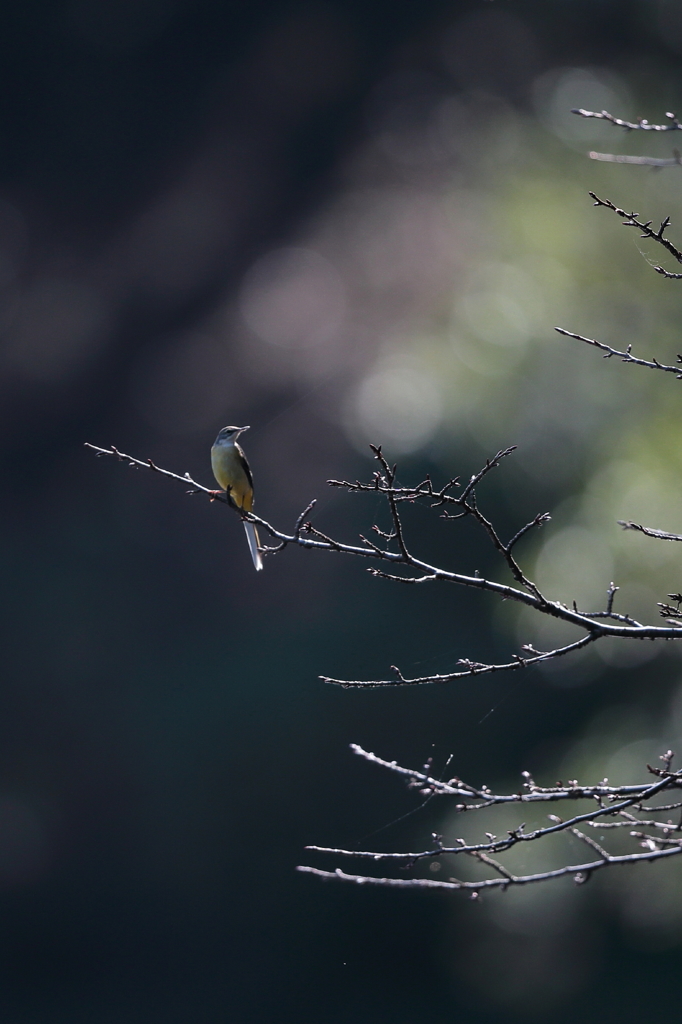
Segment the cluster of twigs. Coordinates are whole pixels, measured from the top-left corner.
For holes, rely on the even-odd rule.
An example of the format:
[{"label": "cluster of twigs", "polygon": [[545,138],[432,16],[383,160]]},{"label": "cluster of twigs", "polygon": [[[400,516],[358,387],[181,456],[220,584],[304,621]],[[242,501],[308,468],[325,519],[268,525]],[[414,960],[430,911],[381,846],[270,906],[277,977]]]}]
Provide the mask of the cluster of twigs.
[{"label": "cluster of twigs", "polygon": [[[387,533],[373,526],[376,541],[360,535],[360,544],[350,544],[324,534],[307,519],[316,502],[310,502],[297,519],[293,532],[288,535],[255,514],[235,509],[241,518],[252,521],[278,543],[261,548],[265,555],[277,553],[292,545],[350,555],[402,567],[402,574],[390,573],[374,566],[369,570],[374,576],[410,585],[432,583],[457,584],[526,605],[538,612],[577,627],[580,633],[577,639],[548,651],[538,651],[528,642],[506,662],[484,663],[462,656],[455,671],[408,678],[394,665],[392,679],[350,680],[321,676],[323,680],[346,688],[441,684],[468,677],[519,669],[550,661],[586,647],[607,636],[633,640],[682,640],[682,625],[671,624],[667,611],[668,625],[647,625],[614,610],[614,598],[619,588],[610,584],[604,608],[596,611],[581,611],[573,601],[571,605],[549,599],[522,570],[515,556],[516,545],[526,534],[550,520],[549,513],[539,513],[505,542],[491,521],[479,508],[476,488],[492,470],[514,451],[513,447],[499,452],[462,486],[456,477],[437,489],[429,477],[413,487],[400,486],[396,480],[396,467],[389,464],[379,446],[371,446],[379,467],[369,482],[329,480],[330,486],[344,488],[353,493],[381,495],[387,500],[393,528]],[[421,502],[441,511],[441,516],[449,520],[473,519],[485,534],[514,583],[509,583],[463,573],[441,566],[434,566],[414,554],[405,533],[399,506],[404,503]],[[99,456],[111,456],[133,467],[143,468],[190,485],[189,494],[202,493],[230,504],[228,496],[199,484],[187,474],[181,475],[125,454],[114,447],[104,449],[89,445]]]},{"label": "cluster of twigs", "polygon": [[[682,124],[673,112],[666,112],[667,124],[652,124],[647,120],[643,118],[633,122],[617,118],[605,110],[598,112],[577,108],[570,111],[575,114],[584,118],[603,120],[617,127],[621,127],[627,132],[638,130],[650,132],[667,132],[681,130]],[[597,152],[592,150],[589,154],[590,158],[597,161],[646,166],[656,169],[682,165],[682,154],[675,148],[670,158],[662,158]]]},{"label": "cluster of twigs", "polygon": [[[523,822],[500,837],[487,831],[483,840],[472,842],[460,837],[447,843],[441,835],[432,833],[430,847],[415,852],[385,853],[310,846],[305,849],[313,852],[397,867],[405,873],[423,865],[432,871],[453,870],[458,859],[468,858],[489,869],[485,876],[472,879],[420,877],[383,877],[347,873],[338,868],[332,872],[303,864],[297,870],[322,878],[362,884],[405,889],[465,890],[475,900],[483,890],[508,888],[569,876],[578,884],[585,883],[596,870],[657,860],[682,854],[682,818],[661,820],[663,813],[682,810],[682,800],[650,804],[659,794],[682,789],[682,772],[671,771],[672,750],[661,756],[663,768],[647,766],[655,781],[638,785],[612,786],[606,779],[594,785],[582,785],[573,780],[550,787],[539,787],[528,772],[523,773],[523,783],[518,793],[496,794],[486,786],[474,787],[455,777],[445,781],[432,777],[429,764],[422,770],[412,770],[384,760],[354,744],[350,747],[356,754],[403,777],[409,787],[428,799],[448,796],[456,801],[454,809],[457,813],[479,812],[495,806],[587,802],[589,810],[562,817],[555,813],[547,815],[550,824],[528,830]],[[590,849],[590,860],[575,864],[565,864],[540,872],[517,875],[498,859],[500,855],[529,843],[536,843],[558,834],[574,837]],[[625,832],[641,852],[611,853],[582,828]]]}]

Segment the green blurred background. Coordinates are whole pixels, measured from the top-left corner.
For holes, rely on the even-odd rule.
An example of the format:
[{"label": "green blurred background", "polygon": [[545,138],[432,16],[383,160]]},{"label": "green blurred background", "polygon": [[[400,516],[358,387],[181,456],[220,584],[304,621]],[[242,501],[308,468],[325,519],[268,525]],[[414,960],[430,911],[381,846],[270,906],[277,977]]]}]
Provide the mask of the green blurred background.
[{"label": "green blurred background", "polygon": [[[348,751],[351,741],[416,768],[427,760],[476,784],[517,787],[522,769],[548,784],[559,776],[632,782],[682,734],[679,655],[668,647],[611,645],[540,672],[411,690],[345,691],[322,685],[317,675],[381,679],[395,662],[407,676],[454,669],[460,657],[505,658],[524,641],[543,647],[558,636],[516,609],[465,591],[392,587],[349,560],[289,549],[254,574],[241,527],[231,514],[160,479],[92,456],[82,442],[110,445],[210,483],[209,444],[225,422],[251,423],[245,443],[257,482],[257,511],[284,529],[317,496],[316,526],[349,539],[389,521],[377,501],[327,489],[327,478],[370,475],[369,442],[382,443],[405,481],[467,477],[498,449],[517,443],[520,450],[489,478],[479,496],[507,536],[541,510],[554,517],[518,554],[552,597],[599,607],[611,579],[622,587],[616,607],[656,622],[656,602],[681,586],[678,551],[618,529],[618,517],[681,531],[677,380],[614,362],[553,332],[556,325],[671,363],[679,350],[680,285],[657,276],[649,264],[672,261],[589,200],[588,188],[647,218],[681,220],[681,173],[589,161],[588,150],[670,156],[677,136],[623,133],[567,113],[574,105],[657,121],[682,105],[682,8],[671,0],[398,0],[392,3],[181,0],[28,0],[4,11],[0,48],[0,367],[4,590],[0,743],[0,1012],[11,1024],[323,1021],[332,1024],[559,1021],[605,1021],[677,1012],[682,889],[677,861],[597,880],[578,890],[568,882],[484,899],[368,891],[296,875],[305,843],[386,849],[421,848],[434,828],[452,837],[460,828],[435,801],[396,824],[420,799]],[[407,517],[415,550],[448,566],[506,576],[471,528],[416,512]]]}]

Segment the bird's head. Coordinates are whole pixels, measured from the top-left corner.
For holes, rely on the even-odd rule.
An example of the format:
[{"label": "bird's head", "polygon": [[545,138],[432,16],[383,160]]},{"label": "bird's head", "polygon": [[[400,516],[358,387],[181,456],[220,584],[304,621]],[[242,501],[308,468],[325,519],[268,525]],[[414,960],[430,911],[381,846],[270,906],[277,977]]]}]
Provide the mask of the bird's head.
[{"label": "bird's head", "polygon": [[216,439],[215,444],[227,444],[235,442],[240,435],[251,427],[247,426],[226,426],[221,429],[218,434]]}]

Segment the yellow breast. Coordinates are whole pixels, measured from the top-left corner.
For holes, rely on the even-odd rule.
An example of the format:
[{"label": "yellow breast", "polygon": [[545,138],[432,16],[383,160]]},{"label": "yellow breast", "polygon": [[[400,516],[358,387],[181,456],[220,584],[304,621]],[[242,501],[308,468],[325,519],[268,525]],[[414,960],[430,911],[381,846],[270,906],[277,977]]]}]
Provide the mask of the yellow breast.
[{"label": "yellow breast", "polygon": [[211,462],[214,475],[221,488],[228,492],[235,504],[247,511],[251,511],[253,500],[253,491],[240,454],[234,445],[214,445],[211,450]]}]

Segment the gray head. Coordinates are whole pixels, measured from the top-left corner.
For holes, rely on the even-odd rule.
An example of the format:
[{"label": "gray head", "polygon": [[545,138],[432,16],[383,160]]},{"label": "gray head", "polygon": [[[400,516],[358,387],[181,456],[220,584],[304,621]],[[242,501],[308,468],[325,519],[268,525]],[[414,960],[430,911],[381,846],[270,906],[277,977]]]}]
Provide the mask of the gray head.
[{"label": "gray head", "polygon": [[228,443],[236,441],[240,434],[249,429],[249,426],[226,426],[221,429],[218,434],[216,439],[215,444]]}]

